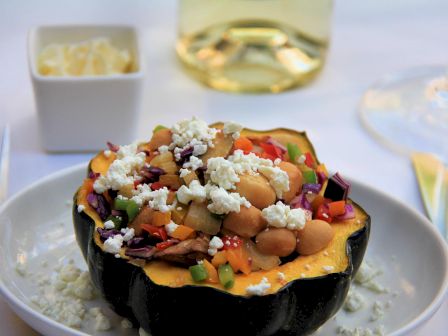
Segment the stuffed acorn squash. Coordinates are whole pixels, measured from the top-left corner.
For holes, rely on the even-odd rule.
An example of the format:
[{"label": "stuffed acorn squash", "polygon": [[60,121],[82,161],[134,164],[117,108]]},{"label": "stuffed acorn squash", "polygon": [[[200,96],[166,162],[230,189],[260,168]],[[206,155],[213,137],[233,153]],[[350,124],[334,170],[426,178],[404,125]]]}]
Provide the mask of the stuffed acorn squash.
[{"label": "stuffed acorn squash", "polygon": [[305,133],[282,129],[261,132],[245,129],[234,123],[216,124],[210,127],[200,120],[194,119],[179,122],[171,128],[157,127],[150,141],[126,146],[109,145],[109,149],[99,153],[90,163],[87,177],[74,196],[73,218],[77,240],[87,262],[94,283],[114,310],[153,335],[306,335],[311,333],[337,312],[345,298],[352,278],[361,263],[369,239],[370,216],[348,197],[349,185],[339,174],[329,175],[324,165],[319,163]]}]

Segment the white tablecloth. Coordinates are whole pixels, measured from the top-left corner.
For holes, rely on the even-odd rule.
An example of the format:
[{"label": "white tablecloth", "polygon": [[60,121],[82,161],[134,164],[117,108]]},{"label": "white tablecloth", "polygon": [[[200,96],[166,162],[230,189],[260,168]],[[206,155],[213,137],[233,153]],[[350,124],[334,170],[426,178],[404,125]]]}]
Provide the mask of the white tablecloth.
[{"label": "white tablecloth", "polygon": [[[176,30],[176,1],[118,0],[114,1],[102,0],[61,2],[56,0],[34,1],[0,1],[0,128],[8,122],[12,125],[12,144],[10,194],[15,193],[37,179],[58,170],[89,159],[89,154],[48,154],[41,150],[31,85],[27,65],[26,37],[28,29],[34,25],[69,23],[127,23],[139,27],[147,65],[147,76],[144,105],[138,137],[146,137],[154,125],[161,123],[169,125],[181,118],[196,115],[208,121],[232,120],[261,129],[284,125],[301,130],[307,130],[322,161],[351,177],[383,190],[418,210],[423,211],[411,165],[408,159],[397,155],[384,148],[369,136],[361,126],[356,108],[363,91],[380,75],[415,65],[447,64],[448,45],[445,40],[448,35],[448,2],[443,0],[413,0],[401,1],[379,0],[348,0],[336,1],[331,48],[327,64],[323,72],[315,82],[305,88],[276,95],[234,95],[209,90],[187,77],[179,68],[174,53]],[[1,336],[36,334],[11,312],[7,305],[0,298],[0,314]],[[417,335],[447,335],[448,300],[442,307],[432,320]]]}]

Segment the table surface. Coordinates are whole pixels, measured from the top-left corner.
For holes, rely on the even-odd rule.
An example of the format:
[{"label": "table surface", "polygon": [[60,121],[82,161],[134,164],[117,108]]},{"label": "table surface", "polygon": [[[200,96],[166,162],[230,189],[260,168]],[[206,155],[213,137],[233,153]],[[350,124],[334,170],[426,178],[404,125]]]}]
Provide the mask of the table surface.
[{"label": "table surface", "polygon": [[[348,0],[337,2],[335,6],[331,47],[326,67],[316,81],[304,88],[276,95],[237,95],[218,92],[203,87],[185,75],[177,64],[173,48],[176,36],[176,0],[157,1],[135,0],[131,2],[122,0],[71,1],[63,4],[58,0],[28,1],[0,1],[0,71],[2,78],[0,82],[0,128],[9,122],[12,129],[12,145],[10,187],[10,196],[37,179],[58,170],[88,160],[91,154],[49,154],[42,151],[27,63],[26,38],[30,27],[45,24],[84,23],[122,23],[135,25],[139,28],[147,67],[144,104],[137,139],[150,133],[154,125],[161,123],[169,125],[181,118],[196,115],[210,122],[224,119],[237,121],[244,125],[262,129],[285,125],[307,131],[321,159],[330,167],[336,167],[347,175],[384,191],[418,210],[423,211],[415,179],[409,159],[395,154],[379,144],[363,129],[357,113],[357,105],[363,92],[378,76],[417,65],[445,64],[448,46],[443,37],[448,36],[448,2],[443,0],[409,0],[405,1],[373,0],[360,1]],[[0,297],[0,315],[1,335],[8,336],[37,335],[11,311]],[[448,327],[448,300],[445,300],[440,310],[416,335],[444,336]]]}]

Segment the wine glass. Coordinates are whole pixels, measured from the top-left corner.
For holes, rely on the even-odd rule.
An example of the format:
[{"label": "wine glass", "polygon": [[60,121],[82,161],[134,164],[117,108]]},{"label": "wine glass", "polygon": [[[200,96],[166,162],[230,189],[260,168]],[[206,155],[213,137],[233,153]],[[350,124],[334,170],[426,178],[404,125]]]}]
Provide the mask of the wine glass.
[{"label": "wine glass", "polygon": [[446,195],[448,187],[448,170],[442,163],[448,166],[448,66],[426,66],[413,68],[386,76],[371,86],[363,96],[360,106],[360,114],[364,125],[373,136],[387,146],[412,157],[423,200],[430,219],[436,224],[440,231],[448,234],[448,208],[446,200]]},{"label": "wine glass", "polygon": [[437,155],[447,163],[448,155],[448,66],[429,66],[412,68],[383,78],[369,88],[362,99],[360,107],[361,117],[365,126],[374,136],[395,149],[408,154],[415,151],[433,153]]}]

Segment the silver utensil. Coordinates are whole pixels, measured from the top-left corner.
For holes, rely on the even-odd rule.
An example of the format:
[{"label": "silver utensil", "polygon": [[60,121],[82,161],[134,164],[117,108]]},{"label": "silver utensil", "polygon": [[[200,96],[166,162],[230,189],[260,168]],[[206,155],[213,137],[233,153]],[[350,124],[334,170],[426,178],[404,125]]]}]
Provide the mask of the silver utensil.
[{"label": "silver utensil", "polygon": [[3,132],[2,141],[0,149],[0,205],[6,199],[8,190],[9,163],[10,157],[10,126],[7,124],[4,128]]}]

